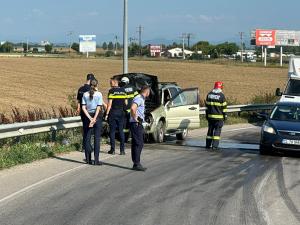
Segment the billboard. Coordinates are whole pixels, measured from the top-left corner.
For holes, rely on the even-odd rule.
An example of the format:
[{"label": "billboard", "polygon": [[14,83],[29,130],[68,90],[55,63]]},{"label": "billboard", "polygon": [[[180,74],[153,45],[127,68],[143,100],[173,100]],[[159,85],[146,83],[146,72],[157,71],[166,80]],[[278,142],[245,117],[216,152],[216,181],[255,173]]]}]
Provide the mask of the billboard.
[{"label": "billboard", "polygon": [[259,46],[275,46],[276,44],[276,30],[256,30],[256,45]]},{"label": "billboard", "polygon": [[150,52],[152,57],[160,56],[160,54],[162,50],[161,46],[159,45],[151,45],[150,48]]},{"label": "billboard", "polygon": [[281,30],[277,30],[276,33],[276,45],[279,46],[300,46],[300,31],[295,31]]},{"label": "billboard", "polygon": [[96,52],[96,35],[80,35],[79,38],[80,48],[80,52],[84,53],[95,52]]}]

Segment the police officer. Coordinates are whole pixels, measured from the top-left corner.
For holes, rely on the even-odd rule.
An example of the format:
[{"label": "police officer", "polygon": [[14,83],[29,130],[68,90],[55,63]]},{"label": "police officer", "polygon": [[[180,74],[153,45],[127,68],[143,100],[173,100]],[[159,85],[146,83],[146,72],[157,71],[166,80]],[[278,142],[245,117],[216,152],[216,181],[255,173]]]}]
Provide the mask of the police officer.
[{"label": "police officer", "polygon": [[[77,99],[78,103],[77,104],[77,114],[79,114],[81,118],[82,122],[84,122],[85,116],[85,114],[82,109],[82,100],[84,93],[89,92],[91,88],[91,86],[90,85],[92,80],[95,80],[95,78],[94,74],[88,74],[86,78],[86,83],[78,89],[77,95]],[[83,133],[83,139],[82,146],[82,150],[84,150],[84,146],[86,134]]]},{"label": "police officer", "polygon": [[146,168],[143,167],[140,162],[140,158],[141,154],[144,144],[144,131],[143,124],[145,117],[145,100],[150,94],[150,87],[146,86],[144,86],[141,90],[140,95],[138,95],[133,99],[131,107],[130,127],[130,131],[132,136],[132,142],[131,151],[133,164],[133,168],[131,169],[138,171],[146,171]]},{"label": "police officer", "polygon": [[123,129],[124,127],[124,123],[125,111],[127,103],[127,96],[124,88],[120,87],[119,86],[119,81],[116,79],[112,78],[110,81],[111,89],[109,90],[108,97],[108,102],[106,118],[104,118],[108,121],[110,130],[109,137],[110,135],[111,150],[107,153],[111,154],[115,154],[115,135],[117,128],[119,132],[120,142],[120,155],[125,155],[125,138]]},{"label": "police officer", "polygon": [[206,106],[207,108],[206,113],[206,117],[208,121],[208,131],[206,141],[206,148],[208,149],[213,148],[213,150],[218,150],[219,146],[221,131],[224,124],[224,122],[227,118],[227,104],[225,96],[222,91],[223,87],[223,82],[217,81],[219,82],[215,82],[215,85],[213,90],[209,93],[208,94],[206,100]]},{"label": "police officer", "polygon": [[139,94],[137,90],[134,86],[130,84],[130,81],[128,77],[123,77],[121,80],[121,86],[124,88],[127,95],[127,99],[128,103],[126,109],[124,123],[124,127],[125,139],[129,139],[125,136],[129,137],[129,130],[130,110],[132,104],[132,100]]},{"label": "police officer", "polygon": [[82,100],[82,109],[85,115],[83,122],[84,133],[85,137],[85,155],[87,164],[92,164],[91,155],[92,149],[91,140],[92,132],[94,132],[94,165],[102,165],[102,162],[99,161],[100,146],[101,138],[102,123],[103,111],[103,106],[107,105],[103,101],[102,93],[98,91],[98,81],[94,79],[91,82],[91,88],[89,92],[84,93]]}]

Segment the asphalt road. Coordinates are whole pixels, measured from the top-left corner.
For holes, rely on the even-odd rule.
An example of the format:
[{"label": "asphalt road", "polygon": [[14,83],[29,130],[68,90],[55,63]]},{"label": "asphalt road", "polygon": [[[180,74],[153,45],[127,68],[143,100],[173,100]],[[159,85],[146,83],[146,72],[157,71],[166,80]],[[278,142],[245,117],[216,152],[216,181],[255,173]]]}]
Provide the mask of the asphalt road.
[{"label": "asphalt road", "polygon": [[[57,225],[63,224],[78,225],[88,224],[135,225],[186,225],[191,224],[200,225],[204,224],[237,225],[249,224],[268,225],[293,225],[300,224],[300,161],[298,157],[282,157],[260,156],[257,151],[257,143],[259,135],[259,128],[244,126],[234,126],[229,128],[223,134],[224,139],[222,143],[224,150],[217,152],[207,151],[201,147],[203,143],[205,131],[191,132],[191,138],[186,142],[177,142],[171,138],[165,145],[147,145],[143,154],[143,163],[149,169],[145,172],[132,172],[129,154],[124,157],[117,155],[109,158],[105,153],[101,154],[106,164],[102,167],[88,166],[81,163],[79,154],[64,156],[34,164],[30,166],[0,172],[0,224]],[[39,175],[41,180],[35,180]]]}]

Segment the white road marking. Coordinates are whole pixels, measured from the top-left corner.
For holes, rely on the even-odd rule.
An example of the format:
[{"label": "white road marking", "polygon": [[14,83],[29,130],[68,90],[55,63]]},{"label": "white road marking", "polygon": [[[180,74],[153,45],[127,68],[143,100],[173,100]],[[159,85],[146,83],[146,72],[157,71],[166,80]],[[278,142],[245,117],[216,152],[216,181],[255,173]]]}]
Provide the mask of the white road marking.
[{"label": "white road marking", "polygon": [[[0,200],[0,204],[17,196],[18,195],[25,193],[39,186],[51,181],[55,179],[63,176],[69,173],[88,166],[90,165],[85,164],[68,170],[57,174],[50,177],[44,179],[26,187],[5,197],[1,199]],[[113,155],[102,159],[102,161],[112,158],[113,158],[117,156]]]}]

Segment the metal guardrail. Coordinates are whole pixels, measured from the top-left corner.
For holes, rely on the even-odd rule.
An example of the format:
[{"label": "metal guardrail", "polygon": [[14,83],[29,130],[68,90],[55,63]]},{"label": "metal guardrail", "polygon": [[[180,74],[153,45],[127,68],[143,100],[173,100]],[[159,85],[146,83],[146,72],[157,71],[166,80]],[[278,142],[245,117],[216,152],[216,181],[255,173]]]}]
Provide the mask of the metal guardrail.
[{"label": "metal guardrail", "polygon": [[[228,113],[241,112],[257,111],[260,110],[271,110],[274,106],[274,104],[258,104],[254,105],[255,104],[251,105],[236,105],[228,106]],[[205,115],[205,111],[206,109],[207,108],[203,107],[201,108],[200,109],[200,115]]]},{"label": "metal guardrail", "polygon": [[[26,135],[42,133],[48,132],[52,132],[54,133],[58,130],[70,129],[74,128],[78,128],[82,126],[81,118],[79,117],[72,117],[55,119],[45,120],[30,122],[19,123],[9,124],[0,125],[0,139],[24,136]],[[238,105],[228,106],[228,113],[239,112],[253,111],[264,110],[270,110],[275,106],[272,104],[265,104],[261,105]],[[200,115],[204,115],[206,108],[200,108]]]}]

